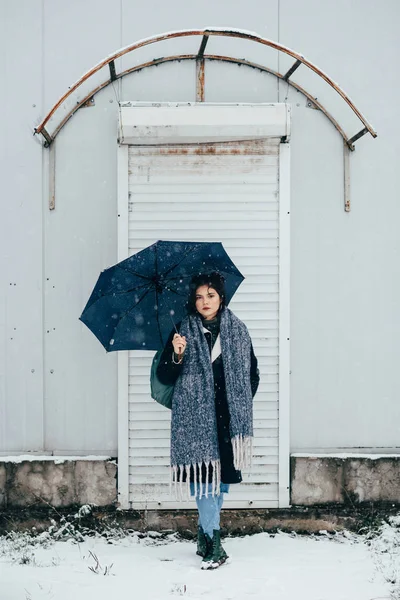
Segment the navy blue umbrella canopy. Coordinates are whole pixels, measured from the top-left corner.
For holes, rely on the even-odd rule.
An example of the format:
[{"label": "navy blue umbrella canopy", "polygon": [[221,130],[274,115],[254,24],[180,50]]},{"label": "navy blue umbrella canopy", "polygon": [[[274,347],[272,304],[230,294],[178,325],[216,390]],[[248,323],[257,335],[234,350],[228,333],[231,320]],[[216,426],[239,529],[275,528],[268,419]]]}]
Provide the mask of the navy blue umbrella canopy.
[{"label": "navy blue umbrella canopy", "polygon": [[226,295],[226,304],[228,304],[244,278],[219,242],[199,242],[159,241],[102,272],[99,277],[80,319],[94,334],[108,351],[141,349],[142,350],[157,350],[163,348],[172,329],[185,315],[191,280],[194,275],[216,271],[222,274],[225,279]]}]

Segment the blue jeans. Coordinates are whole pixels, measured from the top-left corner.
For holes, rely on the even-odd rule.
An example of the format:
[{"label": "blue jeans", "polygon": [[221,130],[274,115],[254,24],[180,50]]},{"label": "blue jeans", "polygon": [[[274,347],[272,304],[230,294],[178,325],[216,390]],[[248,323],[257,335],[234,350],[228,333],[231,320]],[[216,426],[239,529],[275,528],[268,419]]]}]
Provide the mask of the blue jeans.
[{"label": "blue jeans", "polygon": [[[208,486],[208,496],[204,496],[204,489],[206,484],[203,484],[202,497],[199,499],[199,489],[197,489],[196,502],[199,514],[198,524],[202,527],[203,531],[211,537],[212,539],[214,530],[220,530],[220,513],[224,498],[224,493],[229,493],[229,484],[220,483],[220,496],[216,495],[212,496],[212,486],[211,482]],[[190,483],[190,490],[191,496],[194,496],[194,483]]]}]

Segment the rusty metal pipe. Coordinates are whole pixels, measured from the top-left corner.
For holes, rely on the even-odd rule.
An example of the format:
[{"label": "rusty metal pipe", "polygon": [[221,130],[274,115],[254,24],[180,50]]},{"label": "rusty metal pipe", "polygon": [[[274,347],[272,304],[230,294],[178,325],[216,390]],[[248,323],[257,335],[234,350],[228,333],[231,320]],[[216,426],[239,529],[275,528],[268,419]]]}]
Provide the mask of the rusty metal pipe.
[{"label": "rusty metal pipe", "polygon": [[[116,75],[116,80],[130,74],[135,73],[147,68],[174,61],[197,60],[198,55],[193,54],[191,55],[177,55],[159,58],[127,69]],[[233,58],[220,55],[205,55],[203,60],[217,61],[246,66],[272,75],[280,79],[284,80],[284,75],[265,66],[242,59]],[[354,150],[354,146],[349,143],[347,135],[334,118],[323,106],[320,102],[300,86],[289,79],[287,83],[301,93],[315,105],[331,122],[343,138],[350,150]],[[90,98],[109,85],[110,80],[108,79],[98,86],[80,101],[64,118],[53,132],[53,136],[50,140],[54,139],[60,131],[78,109],[85,105]]]},{"label": "rusty metal pipe", "polygon": [[205,102],[205,62],[204,57],[196,59],[196,102]]},{"label": "rusty metal pipe", "polygon": [[345,101],[361,121],[372,136],[375,137],[378,135],[362,114],[355,106],[349,97],[331,78],[315,65],[296,52],[280,44],[254,34],[238,30],[210,28],[199,30],[183,30],[159,35],[145,39],[121,49],[107,58],[103,60],[86,73],[74,84],[70,88],[58,101],[35,130],[36,133],[41,133],[46,124],[56,111],[71,94],[83,83],[94,74],[113,61],[139,48],[166,40],[182,37],[195,36],[218,36],[239,38],[259,43],[268,46],[291,56],[305,65],[326,81]]}]

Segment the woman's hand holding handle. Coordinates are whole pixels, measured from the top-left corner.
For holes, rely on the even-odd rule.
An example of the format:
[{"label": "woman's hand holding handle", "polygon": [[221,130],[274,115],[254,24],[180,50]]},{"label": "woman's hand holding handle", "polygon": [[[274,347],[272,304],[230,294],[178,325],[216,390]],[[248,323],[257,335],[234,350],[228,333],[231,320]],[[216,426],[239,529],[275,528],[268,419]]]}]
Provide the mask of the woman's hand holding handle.
[{"label": "woman's hand holding handle", "polygon": [[186,346],[186,337],[184,336],[180,336],[180,335],[176,333],[173,338],[172,342],[175,354],[179,357],[178,358],[179,362],[181,360],[185,350]]}]

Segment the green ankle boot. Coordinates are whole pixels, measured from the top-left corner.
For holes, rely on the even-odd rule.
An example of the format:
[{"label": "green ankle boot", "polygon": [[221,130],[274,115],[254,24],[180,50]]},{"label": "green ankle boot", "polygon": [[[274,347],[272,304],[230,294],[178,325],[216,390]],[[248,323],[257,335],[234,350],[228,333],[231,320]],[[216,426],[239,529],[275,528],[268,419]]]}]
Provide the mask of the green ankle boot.
[{"label": "green ankle boot", "polygon": [[206,537],[203,530],[201,526],[198,527],[197,546],[197,550],[196,554],[204,558],[207,553],[207,542]]},{"label": "green ankle boot", "polygon": [[208,547],[208,551],[204,557],[202,563],[201,568],[205,570],[217,568],[226,562],[229,558],[227,554],[223,548],[221,544],[220,535],[220,530],[214,530],[212,540],[206,533],[205,536]]},{"label": "green ankle boot", "polygon": [[208,534],[205,534],[206,548],[206,552],[203,558],[203,560],[201,564],[201,569],[205,570],[213,568],[212,567],[213,545],[213,541]]},{"label": "green ankle boot", "polygon": [[220,534],[220,530],[213,530],[212,549],[212,561],[211,568],[217,568],[226,562],[229,557],[226,552],[223,548],[221,544]]}]

